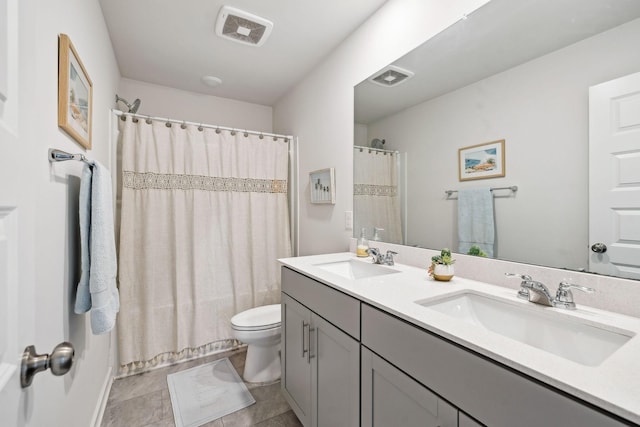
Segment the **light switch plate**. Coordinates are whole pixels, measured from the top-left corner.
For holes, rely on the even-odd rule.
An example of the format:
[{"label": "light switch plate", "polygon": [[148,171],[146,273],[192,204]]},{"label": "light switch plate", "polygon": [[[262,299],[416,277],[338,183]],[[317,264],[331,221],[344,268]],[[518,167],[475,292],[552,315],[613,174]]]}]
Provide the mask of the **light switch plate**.
[{"label": "light switch plate", "polygon": [[351,211],[345,211],[345,229],[348,230],[352,230],[353,228],[353,212]]}]

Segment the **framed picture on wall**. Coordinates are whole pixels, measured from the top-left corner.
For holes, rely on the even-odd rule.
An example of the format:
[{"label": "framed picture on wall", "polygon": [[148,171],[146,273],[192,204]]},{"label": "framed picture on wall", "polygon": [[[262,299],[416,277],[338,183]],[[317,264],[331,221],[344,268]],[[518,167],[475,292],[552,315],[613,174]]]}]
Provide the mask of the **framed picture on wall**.
[{"label": "framed picture on wall", "polygon": [[505,140],[499,140],[458,149],[459,165],[459,181],[493,178],[505,176]]},{"label": "framed picture on wall", "polygon": [[310,172],[310,199],[312,204],[335,204],[335,172],[333,167]]},{"label": "framed picture on wall", "polygon": [[59,40],[58,89],[58,126],[71,136],[81,145],[87,149],[91,149],[92,121],[92,82],[75,48],[66,34],[59,34]]}]

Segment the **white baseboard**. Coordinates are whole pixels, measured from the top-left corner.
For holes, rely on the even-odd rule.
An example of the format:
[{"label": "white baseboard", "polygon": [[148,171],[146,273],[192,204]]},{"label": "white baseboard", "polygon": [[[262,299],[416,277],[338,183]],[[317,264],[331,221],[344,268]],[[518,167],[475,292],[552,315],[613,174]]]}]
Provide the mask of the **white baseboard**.
[{"label": "white baseboard", "polygon": [[114,379],[112,375],[112,367],[109,367],[103,384],[102,391],[98,404],[95,409],[93,414],[91,426],[96,427],[100,427],[102,423],[103,418],[111,388]]}]

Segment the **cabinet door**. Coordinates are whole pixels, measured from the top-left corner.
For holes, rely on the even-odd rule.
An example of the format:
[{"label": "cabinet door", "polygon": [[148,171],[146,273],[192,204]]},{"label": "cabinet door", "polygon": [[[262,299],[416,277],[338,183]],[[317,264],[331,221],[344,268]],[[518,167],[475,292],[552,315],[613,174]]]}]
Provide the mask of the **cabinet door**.
[{"label": "cabinet door", "polygon": [[312,313],[311,351],[312,363],[312,427],[359,426],[359,379],[360,345],[357,341],[316,314]]},{"label": "cabinet door", "polygon": [[458,427],[483,427],[483,425],[468,416],[462,412],[459,412]]},{"label": "cabinet door", "polygon": [[282,342],[281,355],[282,371],[281,386],[284,396],[303,425],[307,427],[311,427],[311,367],[309,355],[311,313],[307,308],[283,293],[281,302],[282,318]]},{"label": "cabinet door", "polygon": [[445,427],[457,427],[457,409],[446,402],[426,388],[366,348],[362,346],[362,426]]}]

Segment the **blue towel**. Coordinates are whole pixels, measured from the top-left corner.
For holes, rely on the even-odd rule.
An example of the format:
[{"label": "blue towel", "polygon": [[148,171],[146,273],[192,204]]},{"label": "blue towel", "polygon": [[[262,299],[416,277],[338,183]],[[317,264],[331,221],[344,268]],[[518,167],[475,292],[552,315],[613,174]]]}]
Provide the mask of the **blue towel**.
[{"label": "blue towel", "polygon": [[494,257],[495,228],[494,219],[493,196],[490,189],[486,187],[473,189],[462,189],[458,191],[458,229],[459,253],[463,254],[467,254],[472,245],[476,245],[487,254],[490,259]]},{"label": "blue towel", "polygon": [[112,200],[112,185],[109,171],[98,162],[92,162],[92,166],[85,164],[82,173],[79,201],[79,212],[81,247],[81,262],[82,272],[76,295],[75,312],[79,314],[91,310],[91,326],[93,334],[102,334],[110,331],[115,323],[116,315],[119,310],[119,296],[116,284],[117,267]]}]

